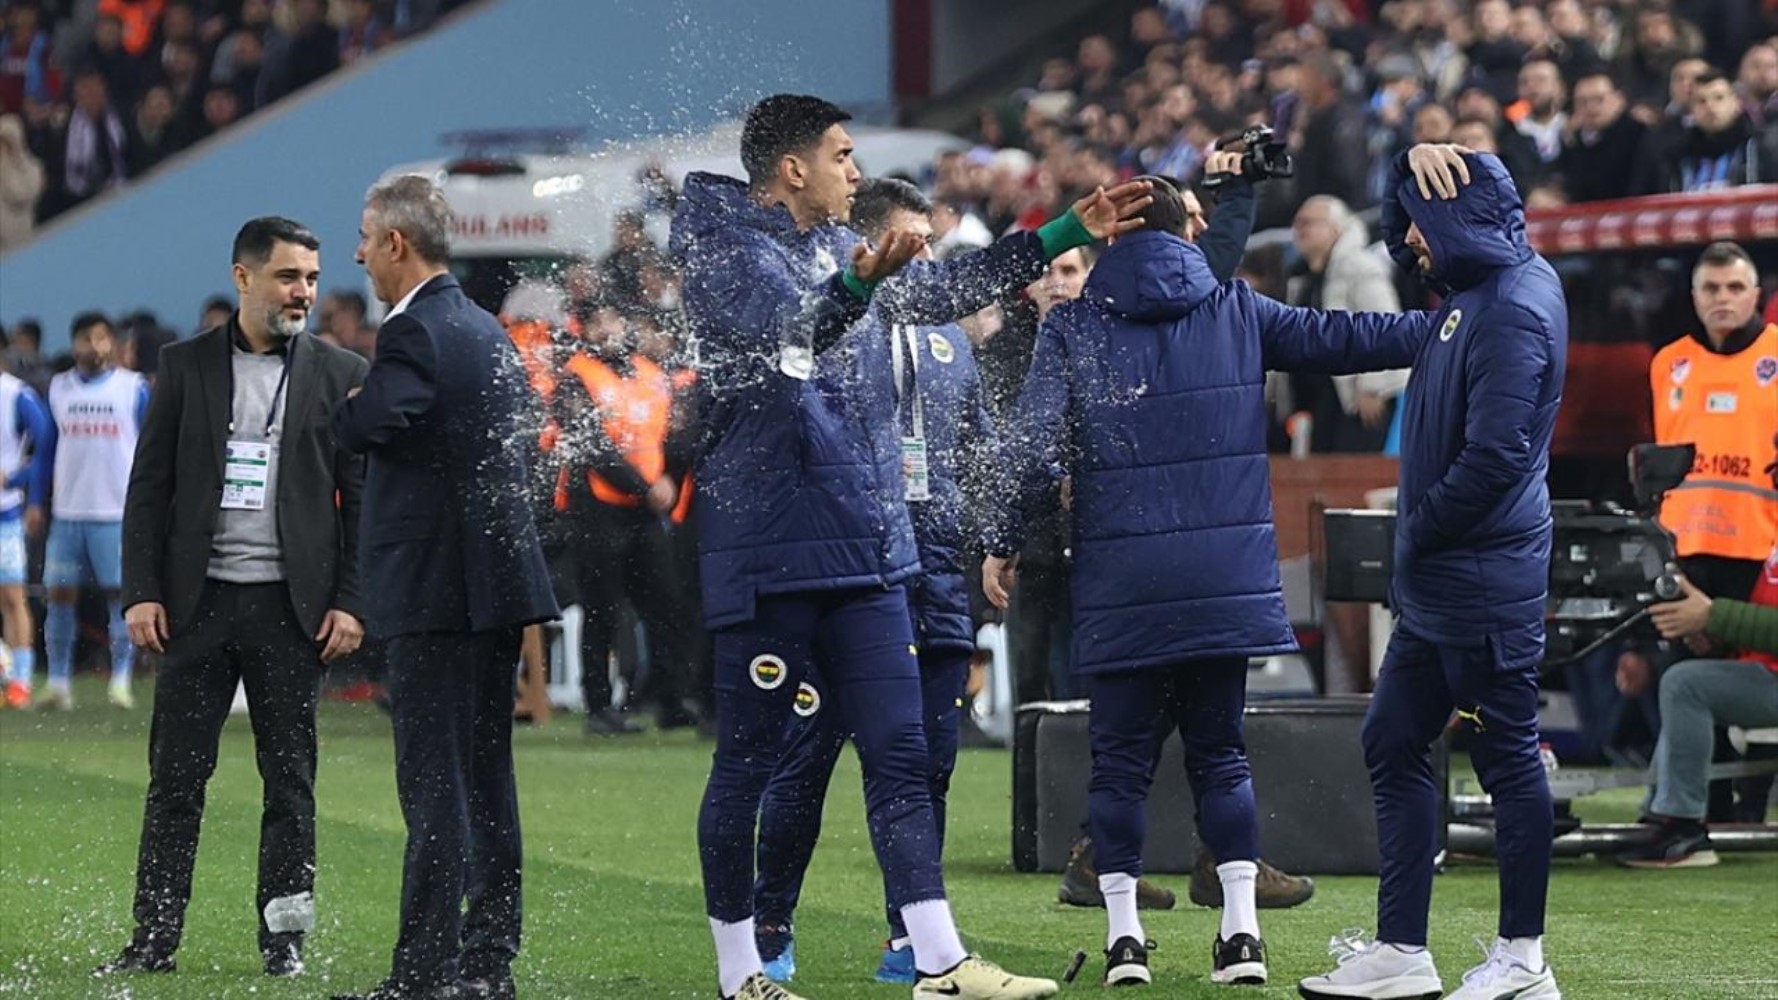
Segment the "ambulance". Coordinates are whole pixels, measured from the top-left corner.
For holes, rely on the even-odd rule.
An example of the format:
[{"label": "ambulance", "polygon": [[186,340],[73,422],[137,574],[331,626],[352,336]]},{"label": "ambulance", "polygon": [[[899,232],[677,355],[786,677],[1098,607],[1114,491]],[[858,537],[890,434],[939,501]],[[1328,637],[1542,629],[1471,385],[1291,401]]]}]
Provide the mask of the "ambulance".
[{"label": "ambulance", "polygon": [[[382,179],[411,174],[430,177],[440,188],[453,211],[452,270],[471,298],[497,313],[508,291],[522,279],[555,279],[573,261],[597,261],[611,249],[617,217],[627,212],[641,212],[646,230],[657,246],[666,247],[673,196],[689,172],[704,171],[743,176],[739,156],[741,124],[734,120],[701,133],[612,143],[590,150],[575,149],[582,136],[573,130],[503,130],[456,133],[444,137],[444,144],[461,148],[456,157],[393,166]],[[943,132],[858,125],[847,127],[857,143],[855,158],[866,176],[925,176],[941,153],[966,148],[966,141]]]}]

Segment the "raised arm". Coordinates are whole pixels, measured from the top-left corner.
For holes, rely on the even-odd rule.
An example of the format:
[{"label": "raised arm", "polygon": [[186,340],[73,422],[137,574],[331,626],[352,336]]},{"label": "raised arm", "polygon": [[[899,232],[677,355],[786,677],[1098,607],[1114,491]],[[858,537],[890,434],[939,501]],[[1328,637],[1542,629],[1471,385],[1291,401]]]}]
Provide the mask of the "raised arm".
[{"label": "raised arm", "polygon": [[1431,330],[1434,313],[1419,311],[1400,313],[1350,313],[1286,306],[1251,291],[1244,285],[1236,286],[1260,331],[1265,365],[1268,370],[1312,372],[1336,375],[1410,367]]}]

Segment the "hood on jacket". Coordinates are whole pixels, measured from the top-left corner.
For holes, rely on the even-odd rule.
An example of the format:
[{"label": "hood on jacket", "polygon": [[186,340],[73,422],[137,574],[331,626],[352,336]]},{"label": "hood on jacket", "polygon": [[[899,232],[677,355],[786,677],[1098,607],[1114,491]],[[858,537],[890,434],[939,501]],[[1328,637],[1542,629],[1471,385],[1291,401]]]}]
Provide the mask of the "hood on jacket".
[{"label": "hood on jacket", "polygon": [[1112,313],[1136,322],[1149,323],[1182,319],[1219,288],[1201,249],[1177,236],[1155,231],[1143,231],[1117,238],[1092,269],[1082,297],[1100,303]]},{"label": "hood on jacket", "polygon": [[756,229],[772,233],[794,234],[798,229],[789,211],[782,206],[765,207],[751,197],[746,182],[736,178],[704,172],[694,172],[687,175],[674,215],[670,238],[670,252],[681,260],[693,251],[697,242],[723,230],[739,227]]},{"label": "hood on jacket", "polygon": [[[1452,200],[1422,198],[1413,176],[1405,171],[1399,193],[1400,203],[1425,237],[1433,259],[1432,280],[1456,292],[1475,286],[1495,270],[1524,262],[1534,255],[1526,237],[1523,205],[1510,174],[1502,162],[1492,154],[1466,154],[1472,182],[1458,187],[1458,196]],[[1390,247],[1397,260],[1403,257]]]}]

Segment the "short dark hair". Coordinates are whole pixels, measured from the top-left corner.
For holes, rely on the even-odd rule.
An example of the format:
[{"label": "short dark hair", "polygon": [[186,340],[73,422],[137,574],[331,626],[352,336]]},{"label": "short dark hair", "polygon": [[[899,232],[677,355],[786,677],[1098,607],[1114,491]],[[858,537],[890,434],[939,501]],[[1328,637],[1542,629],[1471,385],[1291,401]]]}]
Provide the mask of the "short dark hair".
[{"label": "short dark hair", "polygon": [[263,265],[270,257],[276,243],[292,243],[317,252],[320,248],[320,239],[305,226],[287,218],[275,216],[253,218],[243,225],[234,239],[231,262],[253,266]]},{"label": "short dark hair", "polygon": [[758,184],[770,180],[783,156],[804,152],[815,146],[832,126],[851,120],[852,114],[826,100],[808,95],[778,94],[762,99],[749,110],[741,136],[741,160],[751,182]]},{"label": "short dark hair", "polygon": [[861,182],[855,191],[851,214],[851,225],[857,232],[873,238],[882,232],[895,211],[901,210],[924,216],[930,215],[933,208],[931,201],[914,185],[906,181],[890,178],[871,178]]},{"label": "short dark hair", "polygon": [[1710,244],[1701,253],[1693,272],[1706,266],[1726,266],[1744,261],[1757,276],[1758,268],[1750,254],[1738,244],[1730,241],[1719,241]]},{"label": "short dark hair", "polygon": [[336,302],[354,312],[362,319],[367,312],[367,303],[363,294],[357,291],[348,289],[341,289],[332,293]]},{"label": "short dark hair", "polygon": [[1141,211],[1138,217],[1143,220],[1142,230],[1164,232],[1183,237],[1186,230],[1187,215],[1181,190],[1175,182],[1163,176],[1150,174],[1136,178],[1136,180],[1150,182],[1153,201]]},{"label": "short dark hair", "polygon": [[219,295],[214,295],[205,300],[200,310],[200,314],[216,311],[230,312],[234,311],[234,303],[229,298]]},{"label": "short dark hair", "polygon": [[1711,67],[1698,75],[1693,82],[1693,94],[1703,87],[1720,82],[1725,82],[1733,85],[1733,81],[1721,70]]},{"label": "short dark hair", "polygon": [[110,319],[104,313],[97,311],[85,311],[76,315],[71,322],[71,338],[76,339],[88,333],[93,327],[103,325],[112,336],[116,337],[116,330]]},{"label": "short dark hair", "polygon": [[34,318],[26,318],[18,321],[13,327],[12,334],[15,338],[19,336],[28,336],[37,344],[41,344],[42,334],[41,322]]}]

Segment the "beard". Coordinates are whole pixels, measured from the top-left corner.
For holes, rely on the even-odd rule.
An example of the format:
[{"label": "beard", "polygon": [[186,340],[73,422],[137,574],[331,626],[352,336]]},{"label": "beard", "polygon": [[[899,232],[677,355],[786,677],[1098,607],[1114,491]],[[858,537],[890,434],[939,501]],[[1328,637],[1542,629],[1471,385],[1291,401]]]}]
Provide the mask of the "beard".
[{"label": "beard", "polygon": [[266,318],[266,331],[276,341],[283,342],[301,333],[306,329],[307,317],[306,310],[302,318],[293,318],[286,316],[284,306],[268,310]]}]

